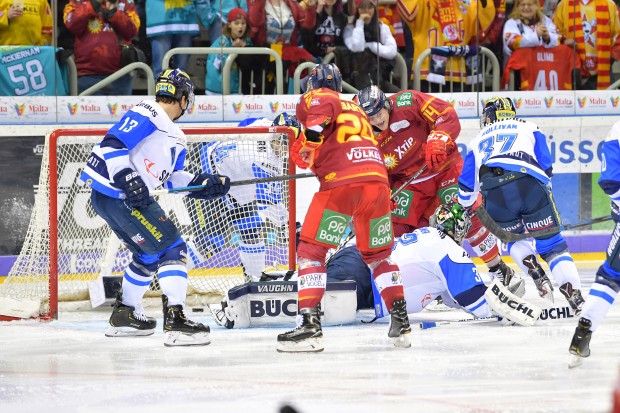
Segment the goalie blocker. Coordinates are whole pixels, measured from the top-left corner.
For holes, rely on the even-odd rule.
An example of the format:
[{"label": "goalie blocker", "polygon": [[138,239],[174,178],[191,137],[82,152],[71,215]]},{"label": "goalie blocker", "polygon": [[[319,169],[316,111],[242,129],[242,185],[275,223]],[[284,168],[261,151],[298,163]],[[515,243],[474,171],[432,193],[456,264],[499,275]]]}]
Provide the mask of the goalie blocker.
[{"label": "goalie blocker", "polygon": [[[297,281],[270,281],[268,282],[250,282],[233,288],[228,291],[227,300],[223,302],[221,310],[210,309],[218,325],[224,325],[228,328],[239,327],[243,328],[252,327],[264,327],[290,325],[296,325],[297,309]],[[322,315],[322,321],[324,325],[336,325],[353,323],[356,318],[357,297],[356,292],[356,283],[352,281],[343,281],[339,282],[328,282],[325,294],[321,303]]]}]

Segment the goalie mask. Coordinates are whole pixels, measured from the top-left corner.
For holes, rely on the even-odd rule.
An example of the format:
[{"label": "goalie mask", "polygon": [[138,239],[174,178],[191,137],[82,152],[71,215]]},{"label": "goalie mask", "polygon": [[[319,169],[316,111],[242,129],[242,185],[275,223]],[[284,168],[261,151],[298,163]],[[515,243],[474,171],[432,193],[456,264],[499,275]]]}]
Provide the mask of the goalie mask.
[{"label": "goalie mask", "polygon": [[185,96],[187,103],[185,107],[181,107],[182,111],[181,115],[179,117],[183,116],[186,110],[193,107],[195,95],[194,94],[194,85],[189,75],[185,72],[179,69],[168,69],[163,71],[157,78],[155,86],[155,97],[168,97],[173,99],[181,104],[182,97]]},{"label": "goalie mask", "polygon": [[465,210],[461,204],[455,203],[443,204],[438,207],[430,218],[430,226],[438,229],[453,239],[458,245],[462,245],[463,241],[472,225],[469,213]]},{"label": "goalie mask", "polygon": [[480,121],[481,129],[494,122],[509,119],[516,119],[516,109],[511,99],[509,98],[494,97],[487,101],[482,111]]}]

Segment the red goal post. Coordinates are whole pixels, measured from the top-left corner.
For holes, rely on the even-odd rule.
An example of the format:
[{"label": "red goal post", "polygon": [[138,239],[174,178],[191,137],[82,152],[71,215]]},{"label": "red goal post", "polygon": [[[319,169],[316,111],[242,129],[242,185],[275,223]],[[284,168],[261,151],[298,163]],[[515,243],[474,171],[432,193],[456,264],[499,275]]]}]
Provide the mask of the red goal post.
[{"label": "red goal post", "polygon": [[[6,279],[0,286],[0,320],[28,318],[58,319],[59,303],[84,302],[89,300],[89,284],[106,275],[121,276],[132,257],[101,218],[96,215],[90,204],[90,189],[78,178],[94,145],[100,142],[107,130],[106,129],[57,129],[47,135],[38,189],[27,233],[21,252]],[[185,240],[193,243],[208,260],[188,271],[188,304],[196,303],[201,304],[219,302],[228,289],[247,280],[239,258],[238,247],[241,236],[232,224],[226,199],[210,201],[196,200],[173,194],[157,196],[159,203],[180,230]],[[295,174],[295,165],[290,160],[288,149],[296,137],[291,127],[273,127],[252,127],[182,128],[187,137],[187,157],[185,169],[193,173],[202,172],[207,143],[215,141],[234,143],[239,162],[261,162],[266,151],[256,150],[256,145],[283,145],[281,175]],[[296,264],[295,243],[296,180],[286,180],[270,183],[282,191],[281,206],[289,215],[283,219],[281,209],[277,218],[270,216],[269,208],[261,211],[260,242],[265,245],[265,267],[269,269],[294,269]],[[146,296],[159,297],[156,279]],[[88,304],[77,308],[91,308]]]}]

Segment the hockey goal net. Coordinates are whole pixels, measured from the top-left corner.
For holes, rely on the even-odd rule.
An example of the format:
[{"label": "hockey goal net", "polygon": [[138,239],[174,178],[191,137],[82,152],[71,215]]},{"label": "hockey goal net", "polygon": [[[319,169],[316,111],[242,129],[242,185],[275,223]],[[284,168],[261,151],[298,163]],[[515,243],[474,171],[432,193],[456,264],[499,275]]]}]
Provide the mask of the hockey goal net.
[{"label": "hockey goal net", "polygon": [[[107,275],[122,276],[132,256],[102,219],[95,214],[90,201],[90,189],[78,178],[94,145],[100,141],[107,131],[98,129],[58,129],[46,136],[44,153],[35,204],[22,250],[5,281],[0,286],[0,320],[23,318],[53,319],[58,317],[59,303],[78,302],[89,302],[89,285]],[[156,197],[159,203],[180,230],[185,240],[191,242],[207,260],[188,270],[188,304],[195,302],[210,303],[219,302],[228,289],[247,281],[238,251],[240,235],[237,227],[231,223],[231,207],[225,198],[212,201],[195,200],[176,194],[167,194]],[[256,150],[257,145],[279,145],[278,159],[282,164],[277,173],[283,176],[294,173],[294,164],[289,160],[288,147],[295,134],[289,127],[249,127],[245,128],[184,128],[187,138],[187,157],[185,169],[193,174],[205,170],[205,147],[214,142],[229,142],[236,150],[227,152],[227,156],[234,156],[239,165],[252,164],[256,165],[269,164],[268,159],[262,159],[268,151]],[[260,185],[277,185],[266,189],[283,191],[279,208],[267,208],[261,212],[259,223],[261,242],[265,247],[265,266],[282,270],[295,269],[295,181],[285,179]],[[160,296],[156,277],[146,296]],[[271,209],[277,213],[278,217],[270,217]]]}]

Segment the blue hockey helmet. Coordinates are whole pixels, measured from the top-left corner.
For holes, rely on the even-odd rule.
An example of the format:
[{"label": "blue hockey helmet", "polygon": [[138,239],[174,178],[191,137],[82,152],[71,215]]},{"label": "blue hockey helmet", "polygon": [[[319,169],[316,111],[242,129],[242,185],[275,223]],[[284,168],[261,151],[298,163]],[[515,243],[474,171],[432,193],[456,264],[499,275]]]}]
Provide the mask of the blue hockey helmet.
[{"label": "blue hockey helmet", "polygon": [[472,225],[471,219],[469,214],[461,204],[457,203],[450,203],[440,205],[429,219],[429,225],[438,229],[450,237],[459,245],[461,245]]},{"label": "blue hockey helmet", "polygon": [[359,90],[356,96],[356,100],[358,104],[365,112],[370,117],[378,113],[382,108],[390,109],[390,102],[383,91],[377,85],[372,85]]},{"label": "blue hockey helmet", "polygon": [[514,104],[510,98],[494,97],[487,101],[482,111],[480,122],[481,128],[482,128],[494,122],[509,119],[516,119],[516,109]]},{"label": "blue hockey helmet", "polygon": [[157,78],[155,88],[155,97],[169,97],[179,102],[180,104],[182,96],[185,96],[187,101],[186,107],[182,109],[182,116],[187,109],[193,107],[195,98],[194,91],[194,85],[189,75],[180,69],[165,69]]},{"label": "blue hockey helmet", "polygon": [[306,89],[307,91],[320,88],[328,88],[335,91],[340,92],[342,91],[342,76],[338,67],[332,63],[325,64],[317,64],[312,70],[309,76]]}]

